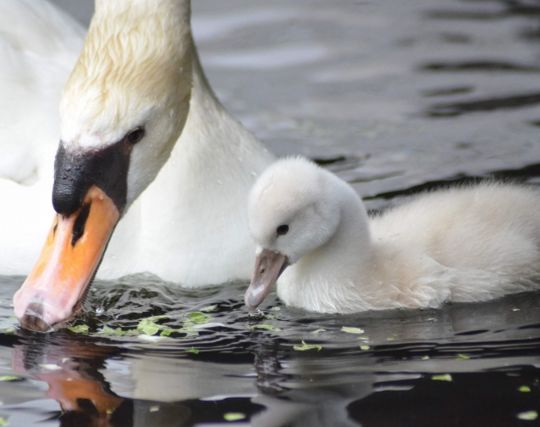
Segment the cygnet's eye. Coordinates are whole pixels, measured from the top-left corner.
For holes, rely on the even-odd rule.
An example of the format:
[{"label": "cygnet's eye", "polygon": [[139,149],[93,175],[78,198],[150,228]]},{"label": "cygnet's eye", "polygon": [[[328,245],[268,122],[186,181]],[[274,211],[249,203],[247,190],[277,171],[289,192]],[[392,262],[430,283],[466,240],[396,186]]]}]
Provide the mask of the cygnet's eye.
[{"label": "cygnet's eye", "polygon": [[145,135],[145,131],[144,127],[140,126],[129,132],[125,137],[125,138],[129,144],[134,145],[139,142],[143,139]]},{"label": "cygnet's eye", "polygon": [[287,224],[283,224],[283,225],[278,226],[276,230],[276,234],[279,236],[285,235],[287,234],[289,230],[289,226]]}]

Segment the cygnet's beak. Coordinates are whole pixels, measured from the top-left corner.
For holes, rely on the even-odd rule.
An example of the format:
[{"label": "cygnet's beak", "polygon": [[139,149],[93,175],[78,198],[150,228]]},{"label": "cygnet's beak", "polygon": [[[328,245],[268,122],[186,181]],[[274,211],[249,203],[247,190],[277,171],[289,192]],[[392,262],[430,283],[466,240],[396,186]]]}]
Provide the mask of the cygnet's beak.
[{"label": "cygnet's beak", "polygon": [[288,267],[288,259],[285,255],[265,249],[256,256],[255,267],[251,282],[244,296],[245,303],[250,311],[255,310],[263,301],[281,274]]}]

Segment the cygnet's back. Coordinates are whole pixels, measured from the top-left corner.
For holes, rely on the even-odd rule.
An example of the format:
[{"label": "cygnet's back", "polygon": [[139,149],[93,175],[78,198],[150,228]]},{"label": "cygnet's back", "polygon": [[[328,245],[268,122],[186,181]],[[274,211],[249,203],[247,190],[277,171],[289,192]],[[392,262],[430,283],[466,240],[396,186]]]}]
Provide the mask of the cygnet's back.
[{"label": "cygnet's back", "polygon": [[535,263],[540,263],[540,193],[532,188],[514,185],[488,183],[470,187],[453,188],[420,195],[410,202],[384,213],[371,221],[372,236],[374,240],[381,239],[394,242],[403,247],[415,248],[427,254],[441,264],[449,267],[478,269],[490,271],[521,272],[525,273],[532,268],[539,268]]}]

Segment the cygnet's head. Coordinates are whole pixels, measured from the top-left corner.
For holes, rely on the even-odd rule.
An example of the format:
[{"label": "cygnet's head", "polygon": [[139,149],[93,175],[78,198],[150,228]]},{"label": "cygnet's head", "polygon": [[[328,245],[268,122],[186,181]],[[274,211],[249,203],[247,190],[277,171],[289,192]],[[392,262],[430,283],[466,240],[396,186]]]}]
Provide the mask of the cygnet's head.
[{"label": "cygnet's head", "polygon": [[264,299],[279,276],[287,267],[326,243],[335,233],[340,220],[340,209],[336,197],[335,179],[331,174],[308,160],[301,158],[288,158],[274,163],[260,176],[251,191],[249,199],[248,213],[250,232],[257,245],[257,257],[251,283],[245,295],[245,302],[249,309],[255,309]]}]

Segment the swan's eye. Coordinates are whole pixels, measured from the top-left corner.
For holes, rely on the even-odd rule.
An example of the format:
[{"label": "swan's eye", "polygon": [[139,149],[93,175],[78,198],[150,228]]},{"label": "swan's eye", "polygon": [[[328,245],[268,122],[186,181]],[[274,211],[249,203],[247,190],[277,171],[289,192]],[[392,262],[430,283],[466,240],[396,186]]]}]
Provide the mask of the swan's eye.
[{"label": "swan's eye", "polygon": [[287,234],[289,230],[289,226],[285,224],[278,226],[276,230],[276,234],[279,236],[285,235]]},{"label": "swan's eye", "polygon": [[143,139],[145,135],[145,131],[144,127],[138,127],[133,130],[127,134],[125,138],[129,144],[134,145],[139,142]]}]

